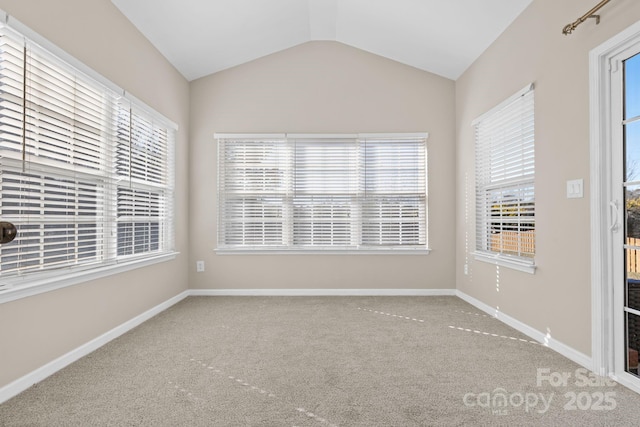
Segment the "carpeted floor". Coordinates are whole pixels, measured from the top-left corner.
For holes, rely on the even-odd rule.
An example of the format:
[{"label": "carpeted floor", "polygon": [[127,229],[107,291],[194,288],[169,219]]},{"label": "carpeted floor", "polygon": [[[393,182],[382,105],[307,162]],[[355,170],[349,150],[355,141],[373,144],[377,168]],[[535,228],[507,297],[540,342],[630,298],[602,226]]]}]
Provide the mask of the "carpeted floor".
[{"label": "carpeted floor", "polygon": [[456,297],[191,297],[0,406],[0,426],[276,426],[280,427],[385,426],[475,426],[484,425],[631,426],[640,424],[640,396],[621,386],[601,382],[574,363],[481,312]]}]

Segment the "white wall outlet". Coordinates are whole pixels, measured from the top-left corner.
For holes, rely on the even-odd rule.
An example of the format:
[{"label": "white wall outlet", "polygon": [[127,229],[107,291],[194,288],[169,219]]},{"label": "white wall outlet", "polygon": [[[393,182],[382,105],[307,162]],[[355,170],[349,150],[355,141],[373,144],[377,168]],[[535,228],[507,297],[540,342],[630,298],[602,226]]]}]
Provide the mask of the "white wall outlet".
[{"label": "white wall outlet", "polygon": [[468,275],[468,264],[464,264],[464,275]]},{"label": "white wall outlet", "polygon": [[196,262],[196,272],[204,272],[205,270],[205,262],[201,260]]}]

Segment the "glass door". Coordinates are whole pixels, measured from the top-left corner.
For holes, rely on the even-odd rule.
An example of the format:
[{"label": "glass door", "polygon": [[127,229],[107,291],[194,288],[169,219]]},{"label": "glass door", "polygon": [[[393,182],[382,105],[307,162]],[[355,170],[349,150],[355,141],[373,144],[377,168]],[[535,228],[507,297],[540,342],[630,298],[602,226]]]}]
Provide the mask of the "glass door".
[{"label": "glass door", "polygon": [[624,332],[624,371],[634,375],[638,377],[638,355],[640,351],[640,53],[623,60],[623,122],[624,183],[624,245],[625,279],[624,283],[622,311]]}]

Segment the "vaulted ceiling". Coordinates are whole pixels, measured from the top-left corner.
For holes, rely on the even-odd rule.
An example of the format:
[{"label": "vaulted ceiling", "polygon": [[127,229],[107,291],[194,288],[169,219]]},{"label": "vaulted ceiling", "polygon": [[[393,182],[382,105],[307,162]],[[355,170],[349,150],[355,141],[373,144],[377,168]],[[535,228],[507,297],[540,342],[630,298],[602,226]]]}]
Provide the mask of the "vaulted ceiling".
[{"label": "vaulted ceiling", "polygon": [[313,40],[327,40],[336,41],[455,80],[465,71],[533,0],[111,0],[119,9],[184,76],[189,81]]}]

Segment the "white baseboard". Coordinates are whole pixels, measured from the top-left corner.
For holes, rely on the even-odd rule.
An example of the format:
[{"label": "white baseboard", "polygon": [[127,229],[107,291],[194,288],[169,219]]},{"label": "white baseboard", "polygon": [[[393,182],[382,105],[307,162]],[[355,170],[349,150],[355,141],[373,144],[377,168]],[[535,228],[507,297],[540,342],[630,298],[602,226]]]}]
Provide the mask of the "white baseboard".
[{"label": "white baseboard", "polygon": [[456,296],[456,290],[454,289],[190,289],[190,296]]},{"label": "white baseboard", "polygon": [[502,322],[557,352],[565,357],[586,368],[592,371],[593,367],[592,358],[574,349],[546,334],[537,330],[514,318],[505,314],[486,304],[458,290],[455,292],[458,297]]},{"label": "white baseboard", "polygon": [[635,392],[640,394],[640,386],[638,385],[637,376],[624,372],[619,375],[609,375],[615,381]]},{"label": "white baseboard", "polygon": [[180,294],[156,306],[96,338],[37,369],[5,386],[0,389],[0,404],[19,394],[23,391],[92,352],[116,338],[120,336],[189,296],[189,291],[185,291]]}]

